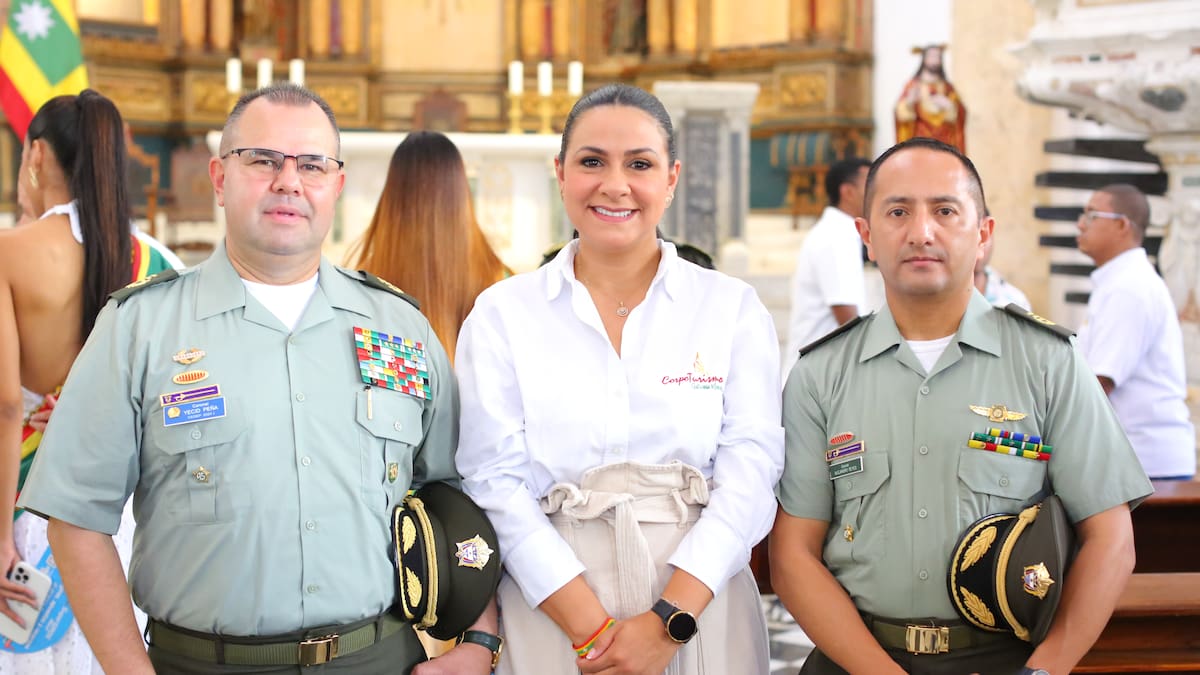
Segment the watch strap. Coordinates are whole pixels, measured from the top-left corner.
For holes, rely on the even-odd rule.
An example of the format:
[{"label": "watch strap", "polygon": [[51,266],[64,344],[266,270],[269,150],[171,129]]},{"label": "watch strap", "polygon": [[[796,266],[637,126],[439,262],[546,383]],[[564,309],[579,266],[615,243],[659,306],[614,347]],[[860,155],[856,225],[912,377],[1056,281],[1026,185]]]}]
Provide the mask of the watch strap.
[{"label": "watch strap", "polygon": [[657,615],[663,622],[665,627],[671,616],[681,610],[665,599],[661,598],[654,603],[651,609],[653,613]]},{"label": "watch strap", "polygon": [[478,630],[467,630],[458,639],[458,644],[467,643],[477,644],[484,647],[491,651],[493,655],[492,667],[494,670],[498,662],[503,643],[503,639],[498,635]]}]

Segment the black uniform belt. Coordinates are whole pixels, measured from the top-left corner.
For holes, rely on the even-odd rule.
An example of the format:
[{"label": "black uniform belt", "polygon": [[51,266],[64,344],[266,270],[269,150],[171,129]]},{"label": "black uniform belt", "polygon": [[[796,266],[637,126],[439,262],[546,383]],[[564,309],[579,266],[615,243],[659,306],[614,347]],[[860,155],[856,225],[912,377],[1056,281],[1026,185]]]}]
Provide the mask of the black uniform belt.
[{"label": "black uniform belt", "polygon": [[1012,639],[1010,634],[985,632],[972,627],[959,620],[915,619],[910,620],[884,618],[862,613],[863,621],[882,647],[901,650],[916,654],[936,654],[991,644]]},{"label": "black uniform belt", "polygon": [[343,626],[330,626],[276,636],[254,637],[237,637],[208,634],[172,626],[150,618],[147,627],[148,643],[164,651],[187,658],[216,664],[260,666],[292,665],[307,666],[318,665],[369,647],[411,625],[387,613]]}]

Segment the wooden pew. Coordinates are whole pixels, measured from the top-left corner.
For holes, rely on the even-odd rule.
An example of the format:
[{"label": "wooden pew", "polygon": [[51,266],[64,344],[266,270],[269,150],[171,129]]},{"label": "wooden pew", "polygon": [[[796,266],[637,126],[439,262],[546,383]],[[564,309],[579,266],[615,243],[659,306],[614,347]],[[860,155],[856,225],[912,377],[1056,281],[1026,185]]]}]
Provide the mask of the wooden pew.
[{"label": "wooden pew", "polygon": [[1200,572],[1134,574],[1118,601],[1113,616],[1095,644],[1074,672],[1094,674],[1139,673],[1200,673]]},{"label": "wooden pew", "polygon": [[1134,573],[1200,572],[1200,482],[1154,481],[1155,492],[1132,512],[1137,560]]}]

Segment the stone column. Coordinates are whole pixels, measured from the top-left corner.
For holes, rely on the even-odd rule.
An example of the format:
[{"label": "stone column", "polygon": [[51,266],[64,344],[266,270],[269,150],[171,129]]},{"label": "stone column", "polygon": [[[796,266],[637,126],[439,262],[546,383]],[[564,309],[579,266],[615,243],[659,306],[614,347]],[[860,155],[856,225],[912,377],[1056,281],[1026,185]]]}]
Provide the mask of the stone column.
[{"label": "stone column", "polygon": [[678,152],[682,170],[674,201],[664,216],[661,226],[667,238],[681,240],[698,247],[720,260],[723,267],[727,264],[744,267],[745,260],[729,260],[731,249],[742,250],[741,240],[748,211],[749,147],[750,116],[760,88],[755,83],[721,82],[661,81],[654,84],[654,92],[668,110],[676,132]]},{"label": "stone column", "polygon": [[1188,382],[1190,386],[1200,386],[1200,134],[1171,134],[1152,137],[1146,145],[1147,150],[1158,155],[1168,176],[1168,191],[1166,197],[1171,205],[1171,218],[1159,253],[1158,262],[1162,274],[1177,308],[1184,341]]}]

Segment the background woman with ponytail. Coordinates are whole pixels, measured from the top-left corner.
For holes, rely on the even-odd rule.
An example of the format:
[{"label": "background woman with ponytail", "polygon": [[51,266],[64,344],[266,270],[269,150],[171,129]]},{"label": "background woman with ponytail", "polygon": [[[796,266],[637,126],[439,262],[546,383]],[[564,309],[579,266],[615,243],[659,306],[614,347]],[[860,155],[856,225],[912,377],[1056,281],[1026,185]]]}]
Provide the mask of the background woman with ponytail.
[{"label": "background woman with ponytail", "polygon": [[[126,152],[122,118],[111,101],[91,89],[76,96],[59,96],[45,103],[33,118],[24,141],[18,186],[31,212],[43,214],[38,221],[0,233],[0,503],[13,504],[41,434],[28,425],[29,415],[53,402],[52,394],[62,384],[110,292],[169,267],[165,255],[131,230],[129,198],[124,184]],[[78,626],[74,627],[52,648],[26,655],[0,651],[0,673],[100,673]],[[36,565],[47,549],[45,520],[30,513],[0,518],[0,572],[7,573],[19,559]],[[20,601],[21,588],[0,574],[0,613],[15,617],[6,601]],[[128,510],[116,542],[127,566],[133,523]]]}]

